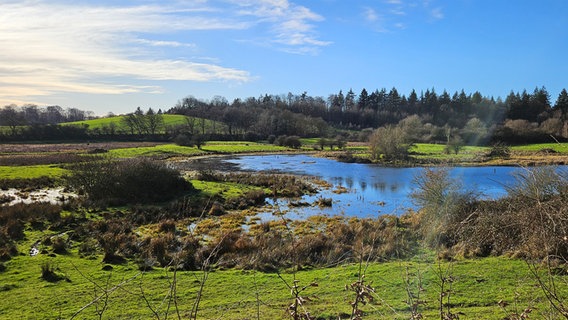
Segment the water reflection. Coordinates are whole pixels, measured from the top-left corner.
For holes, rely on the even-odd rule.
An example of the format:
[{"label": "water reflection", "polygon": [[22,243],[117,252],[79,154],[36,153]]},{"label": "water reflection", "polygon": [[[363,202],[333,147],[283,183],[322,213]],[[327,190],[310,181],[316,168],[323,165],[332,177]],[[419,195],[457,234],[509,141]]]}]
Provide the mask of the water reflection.
[{"label": "water reflection", "polygon": [[[328,159],[317,158],[306,155],[262,155],[258,156],[245,156],[224,160],[236,166],[242,170],[279,172],[300,175],[316,176],[337,186],[347,187],[350,191],[346,193],[336,194],[331,192],[335,187],[330,190],[323,190],[320,194],[313,196],[306,196],[300,200],[312,203],[319,197],[333,198],[332,208],[306,207],[293,209],[295,215],[302,216],[317,214],[344,214],[349,216],[370,217],[385,214],[392,214],[399,215],[410,209],[417,209],[410,197],[413,188],[413,180],[421,172],[422,168],[389,168],[376,165],[343,163]],[[510,174],[518,168],[512,167],[462,167],[450,169],[450,175],[459,180],[468,188],[477,192],[485,198],[497,198],[506,194],[505,186],[513,184],[515,178]]]}]

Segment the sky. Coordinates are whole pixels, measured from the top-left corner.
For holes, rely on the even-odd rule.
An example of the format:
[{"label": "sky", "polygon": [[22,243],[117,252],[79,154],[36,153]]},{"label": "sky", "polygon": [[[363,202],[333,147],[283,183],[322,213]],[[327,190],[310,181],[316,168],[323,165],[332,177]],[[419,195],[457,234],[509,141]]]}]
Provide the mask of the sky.
[{"label": "sky", "polygon": [[408,95],[413,88],[418,92],[433,88],[436,92],[449,91],[481,92],[484,96],[505,98],[511,91],[533,90],[545,86],[554,102],[563,88],[568,88],[568,1],[563,0],[192,0],[0,0],[0,106],[34,104],[41,106],[54,105],[91,111],[98,115],[130,113],[138,107],[167,110],[188,95],[205,101],[221,95],[230,102],[236,98],[258,97],[265,94],[280,95],[290,93],[325,97],[339,92],[397,88],[399,93]]}]

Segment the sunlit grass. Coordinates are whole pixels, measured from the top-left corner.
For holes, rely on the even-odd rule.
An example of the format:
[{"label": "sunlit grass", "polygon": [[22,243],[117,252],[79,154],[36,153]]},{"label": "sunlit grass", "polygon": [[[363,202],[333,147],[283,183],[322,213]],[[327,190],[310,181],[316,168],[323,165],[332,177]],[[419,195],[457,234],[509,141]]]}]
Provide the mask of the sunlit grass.
[{"label": "sunlit grass", "polygon": [[242,141],[235,142],[215,141],[207,142],[202,148],[203,151],[206,151],[218,153],[235,153],[258,152],[272,152],[287,151],[291,149],[285,147],[269,144],[252,142]]},{"label": "sunlit grass", "polygon": [[547,149],[553,150],[560,153],[564,153],[568,154],[568,143],[544,143],[540,144],[532,144],[519,146],[515,146],[511,147],[511,150],[516,151],[533,151],[531,152],[539,151]]},{"label": "sunlit grass", "polygon": [[249,191],[263,189],[255,186],[250,186],[242,184],[231,182],[218,182],[195,180],[189,180],[195,188],[200,191],[206,196],[213,196],[217,195],[221,196],[226,199],[239,197],[243,195]]},{"label": "sunlit grass", "polygon": [[[148,272],[140,272],[135,264],[114,265],[110,271],[103,271],[100,256],[95,259],[80,259],[75,248],[69,254],[52,257],[42,254],[34,257],[20,255],[5,263],[7,270],[2,273],[0,314],[7,319],[56,318],[69,318],[83,307],[88,306],[79,314],[81,319],[97,319],[97,311],[106,303],[104,318],[154,318],[153,314],[141,295],[164,317],[167,309],[167,300],[174,273],[161,268]],[[433,260],[417,257],[411,261],[398,261],[370,264],[365,272],[365,282],[375,288],[374,302],[360,307],[369,319],[410,319],[407,288],[425,302],[419,309],[426,319],[438,317],[439,269],[450,274],[453,280],[451,296],[452,312],[463,312],[469,319],[501,319],[509,314],[497,304],[501,299],[510,305],[507,309],[511,312],[530,307],[534,309],[531,318],[543,318],[547,308],[546,301],[524,263],[519,260],[504,258],[490,258],[462,260],[450,264],[443,262],[440,266]],[[217,270],[210,273],[204,287],[198,317],[202,319],[255,319],[258,313],[262,319],[287,319],[285,308],[292,302],[289,289],[277,274],[242,270]],[[354,294],[344,288],[357,280],[359,272],[358,265],[351,264],[328,268],[319,268],[297,272],[295,276],[289,272],[282,272],[282,278],[291,285],[296,278],[300,287],[315,283],[319,286],[310,286],[301,296],[312,298],[302,306],[314,316],[329,319],[350,314]],[[177,304],[181,315],[188,316],[198,292],[201,272],[179,271],[176,276]],[[40,265],[45,262],[51,263],[70,280],[48,283],[40,278]],[[107,300],[87,306],[105,290],[118,285],[121,289],[110,292]],[[27,251],[33,242],[41,237],[39,233],[28,234],[29,241],[21,244],[20,251]],[[413,285],[409,289],[405,284],[405,278]],[[169,311],[170,316],[176,313],[173,307]],[[566,288],[561,287],[560,292],[566,295]],[[417,289],[420,282],[423,290]]]},{"label": "sunlit grass", "polygon": [[0,179],[29,179],[43,177],[51,177],[56,178],[62,176],[68,171],[64,169],[55,165],[35,165],[33,166],[0,166]]},{"label": "sunlit grass", "polygon": [[[88,130],[108,128],[112,126],[118,131],[128,132],[130,130],[124,121],[125,116],[116,116],[112,117],[100,118],[89,120],[63,123],[60,125],[88,125]],[[186,125],[188,117],[183,115],[167,114],[163,114],[163,127],[172,127]],[[204,128],[206,131],[210,131],[214,127],[218,129],[224,128],[224,124],[217,122],[214,124],[212,120],[195,118],[191,118],[194,122],[196,128],[200,130]],[[164,132],[162,127],[160,134]]]},{"label": "sunlit grass", "polygon": [[127,158],[147,156],[193,156],[198,155],[206,153],[205,152],[194,147],[179,146],[174,144],[165,144],[149,147],[143,147],[125,148],[115,149],[109,150],[108,155],[114,157],[123,158]]}]

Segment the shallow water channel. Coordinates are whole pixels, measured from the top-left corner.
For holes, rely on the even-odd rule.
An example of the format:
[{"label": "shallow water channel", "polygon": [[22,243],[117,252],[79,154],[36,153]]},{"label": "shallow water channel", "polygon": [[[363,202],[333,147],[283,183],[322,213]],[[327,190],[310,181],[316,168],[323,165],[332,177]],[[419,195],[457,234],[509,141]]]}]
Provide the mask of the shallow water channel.
[{"label": "shallow water channel", "polygon": [[[312,203],[321,197],[333,199],[332,206],[322,208],[317,206],[297,207],[289,207],[287,200],[278,200],[278,209],[286,212],[286,216],[293,219],[301,219],[316,214],[336,215],[341,214],[348,216],[367,217],[374,217],[384,214],[392,214],[399,215],[410,209],[416,209],[416,205],[412,202],[410,195],[415,187],[413,183],[413,178],[421,172],[422,168],[395,168],[369,164],[342,163],[334,160],[309,156],[310,155],[263,155],[243,156],[219,159],[221,165],[232,170],[285,173],[299,175],[315,176],[334,185],[331,189],[322,190],[316,195],[310,195],[292,201]],[[517,167],[507,167],[492,166],[488,167],[450,167],[450,175],[462,182],[464,188],[477,192],[483,198],[498,198],[506,194],[506,187],[514,184],[515,180],[512,173],[524,169]],[[339,186],[347,188],[347,192],[337,194],[333,192]],[[261,215],[262,220],[269,217]]]}]

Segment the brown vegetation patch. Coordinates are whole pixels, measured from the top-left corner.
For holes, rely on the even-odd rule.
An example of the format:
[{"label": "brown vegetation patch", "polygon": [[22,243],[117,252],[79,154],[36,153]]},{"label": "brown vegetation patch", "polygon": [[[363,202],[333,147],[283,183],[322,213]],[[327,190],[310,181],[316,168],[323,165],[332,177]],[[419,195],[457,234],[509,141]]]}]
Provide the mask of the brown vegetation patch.
[{"label": "brown vegetation patch", "polygon": [[94,149],[103,149],[108,150],[122,148],[149,147],[159,145],[164,143],[148,142],[99,142],[95,143],[67,143],[45,144],[32,144],[34,143],[26,144],[0,144],[0,153],[7,153],[11,154],[18,153],[35,153],[58,152],[87,152]]}]

